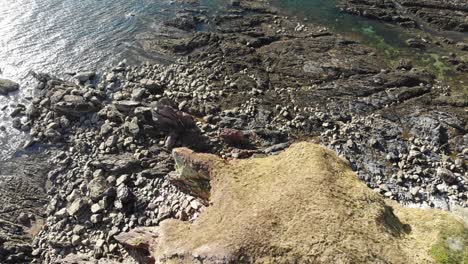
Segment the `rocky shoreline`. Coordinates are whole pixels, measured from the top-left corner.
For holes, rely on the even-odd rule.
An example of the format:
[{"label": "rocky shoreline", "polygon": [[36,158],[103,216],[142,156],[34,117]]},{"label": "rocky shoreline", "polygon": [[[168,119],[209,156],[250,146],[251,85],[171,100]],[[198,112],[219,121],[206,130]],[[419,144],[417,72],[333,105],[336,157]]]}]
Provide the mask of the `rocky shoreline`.
[{"label": "rocky shoreline", "polygon": [[406,27],[419,28],[427,24],[440,30],[446,30],[464,32],[468,32],[468,3],[463,0],[454,0],[450,1],[438,0],[426,0],[422,1],[414,0],[386,0],[382,1],[372,0],[340,0],[339,6],[345,11],[357,15],[366,17],[372,19],[376,19],[394,23]]},{"label": "rocky shoreline", "polygon": [[167,23],[168,30],[179,29],[183,37],[162,39],[148,43],[148,47],[178,58],[172,65],[126,65],[125,60],[98,77],[93,71],[75,74],[74,81],[61,80],[47,74],[36,73],[38,95],[28,107],[18,106],[15,111],[14,128],[29,132],[32,139],[25,147],[49,144],[54,157],[44,163],[50,170],[39,191],[47,195],[47,210],[39,211],[46,201],[20,208],[36,208],[27,215],[18,210],[7,217],[18,232],[43,221],[43,225],[30,246],[15,245],[7,229],[0,237],[0,263],[68,263],[101,260],[132,263],[129,254],[139,259],[144,259],[137,250],[128,252],[113,237],[137,227],[158,225],[163,219],[174,218],[186,221],[195,220],[207,205],[194,187],[180,184],[173,175],[175,166],[171,152],[173,148],[183,146],[197,151],[215,154],[227,160],[274,155],[298,140],[313,140],[334,150],[348,161],[361,179],[372,189],[388,198],[407,205],[448,209],[467,207],[468,185],[466,160],[468,156],[467,114],[466,107],[448,103],[440,98],[449,95],[450,88],[430,73],[403,61],[399,67],[391,66],[377,50],[336,34],[325,28],[307,24],[274,11],[263,1],[233,1],[233,7],[209,21],[216,29],[208,32],[195,32],[196,25],[207,22],[203,14],[191,13],[195,18],[179,17]]}]

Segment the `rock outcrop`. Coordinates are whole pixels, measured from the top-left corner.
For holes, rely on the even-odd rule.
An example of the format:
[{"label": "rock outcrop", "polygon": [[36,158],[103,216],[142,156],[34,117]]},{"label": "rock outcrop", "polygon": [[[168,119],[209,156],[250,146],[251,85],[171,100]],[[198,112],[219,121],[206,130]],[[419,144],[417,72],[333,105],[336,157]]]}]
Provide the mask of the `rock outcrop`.
[{"label": "rock outcrop", "polygon": [[194,223],[172,220],[163,221],[158,228],[139,229],[118,236],[117,240],[132,249],[138,248],[150,252],[156,263],[384,263],[434,263],[437,257],[434,252],[439,244],[451,241],[462,247],[448,246],[446,253],[458,260],[467,256],[466,240],[468,233],[462,221],[441,211],[402,208],[398,205],[388,203],[378,194],[370,190],[359,180],[346,162],[324,147],[308,143],[297,143],[278,156],[234,161],[226,165],[218,157],[191,153],[190,165],[198,160],[206,165],[209,159],[212,186],[210,205]]},{"label": "rock outcrop", "polygon": [[[441,96],[451,98],[452,88],[409,58],[396,67],[390,63],[375,49],[320,27],[269,10],[265,1],[233,1],[233,7],[218,13],[203,25],[214,29],[208,32],[193,31],[182,36],[163,33],[143,45],[169,56],[182,56],[170,65],[149,64],[127,65],[124,61],[96,77],[91,72],[78,74],[73,82],[60,80],[47,74],[33,73],[39,82],[31,104],[14,106],[13,127],[30,133],[31,141],[26,145],[33,149],[44,144],[56,146],[61,150],[49,160],[46,191],[48,204],[44,213],[44,224],[25,255],[35,257],[37,263],[61,263],[65,259],[107,259],[122,261],[128,257],[118,241],[120,234],[139,227],[155,227],[168,217],[192,222],[208,207],[214,209],[220,183],[209,165],[212,158],[219,161],[277,154],[299,139],[313,138],[348,160],[360,179],[377,192],[403,204],[451,209],[456,206],[467,207],[468,185],[466,161],[468,154],[467,120],[463,102],[455,105],[436,100]],[[199,155],[187,149],[173,151],[179,157],[175,163],[170,153],[177,147],[186,147],[195,151],[216,154],[204,162],[197,163]],[[376,208],[385,208],[379,196],[372,194],[370,202]],[[265,193],[265,199],[257,196],[255,202],[262,206],[273,198]],[[256,220],[227,212],[226,216],[248,222]],[[29,262],[31,258],[18,256],[5,263]],[[268,245],[276,242],[265,236],[265,241],[252,241]],[[142,253],[139,246],[136,255],[147,259],[148,250]],[[233,258],[238,257],[235,250],[225,254]],[[261,190],[262,186],[252,181],[249,185]],[[286,201],[279,200],[274,203],[285,208]],[[192,11],[200,18],[208,13]],[[253,256],[259,256],[258,251],[245,251]],[[234,212],[245,213],[229,203]],[[298,167],[310,164],[290,162]],[[234,205],[250,208],[251,203]],[[285,195],[292,190],[285,184]],[[274,167],[291,164],[278,162]],[[368,214],[381,215],[376,209]],[[186,252],[192,251],[191,245],[187,244]],[[281,219],[279,223],[284,227],[287,223]],[[250,178],[238,182],[249,183]],[[287,208],[286,213],[296,215]],[[184,235],[193,238],[188,231]]]},{"label": "rock outcrop", "polygon": [[467,18],[468,12],[468,3],[463,0],[453,0],[449,1],[443,0],[385,0],[381,1],[375,0],[340,0],[340,6],[344,10],[351,13],[373,19],[384,20],[382,21],[393,22],[406,27],[420,27],[422,22],[442,30],[450,30],[464,32],[468,32],[468,22]]}]

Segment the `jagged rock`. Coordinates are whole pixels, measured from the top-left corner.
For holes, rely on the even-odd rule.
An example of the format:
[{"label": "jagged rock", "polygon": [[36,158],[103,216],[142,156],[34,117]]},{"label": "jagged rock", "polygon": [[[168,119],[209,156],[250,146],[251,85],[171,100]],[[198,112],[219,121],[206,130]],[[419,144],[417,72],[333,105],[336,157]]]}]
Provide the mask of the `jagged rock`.
[{"label": "jagged rock", "polygon": [[406,44],[412,48],[423,49],[427,48],[426,47],[426,45],[421,40],[415,39],[408,39],[406,42]]},{"label": "jagged rock", "polygon": [[88,201],[85,199],[80,198],[78,199],[77,199],[67,207],[67,211],[69,215],[73,216],[78,218],[89,213],[89,206],[90,208]]},{"label": "jagged rock", "polygon": [[468,43],[467,43],[459,42],[461,43],[457,43],[456,46],[458,48],[463,51],[468,51]]},{"label": "jagged rock", "polygon": [[129,122],[125,122],[124,125],[125,128],[131,135],[136,136],[140,133],[140,127],[138,123],[138,119],[139,118],[135,117]]},{"label": "jagged rock", "polygon": [[83,264],[109,264],[128,263],[132,263],[132,260],[128,258],[125,260],[129,262],[125,262],[108,259],[103,259],[97,260],[91,256],[90,256],[86,254],[79,253],[75,254],[69,254],[64,258],[50,263],[55,264],[78,264],[76,263]]},{"label": "jagged rock", "polygon": [[184,148],[173,149],[172,153],[175,163],[176,172],[170,175],[169,179],[174,184],[183,190],[206,201],[209,199],[210,187],[210,167],[215,163],[223,162],[211,155],[203,155],[195,154],[191,149]]},{"label": "jagged rock", "polygon": [[125,233],[121,233],[113,237],[120,243],[131,249],[138,249],[149,250],[151,242],[152,244],[158,236],[158,227],[148,228],[140,228],[142,227],[133,229],[129,232]]},{"label": "jagged rock", "polygon": [[92,214],[90,218],[90,221],[95,224],[98,224],[102,222],[103,218],[104,217],[100,214]]},{"label": "jagged rock", "polygon": [[276,152],[286,149],[288,146],[289,148],[290,143],[288,142],[284,143],[282,143],[274,145],[265,149],[264,152],[265,153],[269,153]]}]

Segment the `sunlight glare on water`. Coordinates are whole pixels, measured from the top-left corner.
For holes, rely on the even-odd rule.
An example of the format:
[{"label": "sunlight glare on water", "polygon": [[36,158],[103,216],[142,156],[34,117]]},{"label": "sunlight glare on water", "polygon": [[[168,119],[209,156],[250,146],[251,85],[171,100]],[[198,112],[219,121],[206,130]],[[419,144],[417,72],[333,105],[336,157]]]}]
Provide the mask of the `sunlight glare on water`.
[{"label": "sunlight glare on water", "polygon": [[10,128],[12,123],[9,115],[15,104],[19,103],[28,104],[26,97],[32,97],[33,83],[29,71],[46,72],[62,77],[65,72],[72,72],[82,70],[99,70],[115,62],[127,57],[128,53],[134,54],[141,50],[135,39],[138,33],[144,31],[166,14],[161,11],[170,6],[169,0],[139,0],[135,1],[119,0],[2,0],[0,6],[0,78],[5,78],[21,83],[20,92],[6,97],[0,96],[0,124],[3,128],[0,132],[0,160],[10,154],[24,143],[26,139],[24,134]]}]

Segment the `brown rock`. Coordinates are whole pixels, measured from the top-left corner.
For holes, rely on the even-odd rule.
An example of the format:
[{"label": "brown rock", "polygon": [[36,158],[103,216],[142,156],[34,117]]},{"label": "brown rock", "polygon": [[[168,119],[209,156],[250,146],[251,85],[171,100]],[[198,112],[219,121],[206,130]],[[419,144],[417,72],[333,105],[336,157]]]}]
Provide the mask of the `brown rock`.
[{"label": "brown rock", "polygon": [[173,150],[172,154],[174,158],[176,171],[175,173],[170,174],[170,181],[184,191],[202,199],[206,202],[209,198],[210,194],[210,190],[211,168],[218,163],[222,163],[221,159],[214,155],[208,154],[198,154],[187,148],[178,148]]}]

